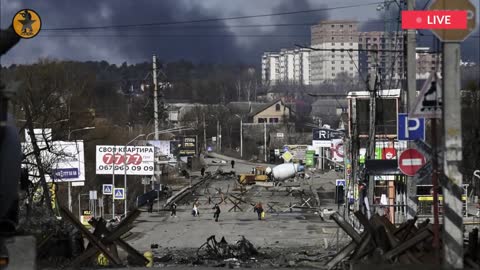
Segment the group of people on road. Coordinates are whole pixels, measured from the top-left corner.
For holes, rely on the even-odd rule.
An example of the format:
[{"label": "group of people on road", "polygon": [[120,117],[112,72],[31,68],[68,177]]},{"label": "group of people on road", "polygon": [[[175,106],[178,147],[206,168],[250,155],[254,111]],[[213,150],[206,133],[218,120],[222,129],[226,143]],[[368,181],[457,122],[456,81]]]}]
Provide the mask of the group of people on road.
[{"label": "group of people on road", "polygon": [[[258,220],[260,220],[264,219],[264,210],[262,205],[260,201],[255,205],[254,210],[254,212],[256,212],[258,216]],[[219,204],[215,204],[212,210],[215,210],[214,213],[213,217],[216,223],[217,222],[218,222],[221,211]],[[199,216],[199,212],[198,205],[196,202],[193,205],[191,214],[193,215],[191,216],[197,217]],[[170,205],[171,217],[176,217],[177,205],[175,202]]]},{"label": "group of people on road", "polygon": [[[254,208],[254,212],[256,212],[258,216],[258,220],[260,220],[264,219],[264,215],[265,215],[263,207],[260,201],[256,203]],[[221,211],[219,204],[215,204],[213,208],[214,212],[213,219],[214,217],[215,222],[218,222]],[[196,201],[193,205],[191,214],[195,217],[199,217],[199,210],[197,202]],[[177,204],[175,202],[170,205],[171,215],[172,217],[176,217]],[[205,173],[205,169],[206,168],[202,167],[200,173],[201,171],[201,176],[204,177]],[[231,160],[231,166],[233,170],[235,165],[235,161]]]}]

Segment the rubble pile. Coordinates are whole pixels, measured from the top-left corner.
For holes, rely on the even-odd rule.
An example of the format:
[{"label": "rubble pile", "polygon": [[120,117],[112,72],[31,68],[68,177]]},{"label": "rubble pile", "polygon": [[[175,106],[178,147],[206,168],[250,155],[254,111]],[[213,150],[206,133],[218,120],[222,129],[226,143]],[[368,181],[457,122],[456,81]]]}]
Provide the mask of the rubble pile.
[{"label": "rubble pile", "polygon": [[[391,223],[386,217],[375,214],[369,219],[362,213],[358,211],[354,213],[356,217],[364,229],[362,233],[359,233],[337,213],[330,216],[335,221],[344,232],[352,238],[352,241],[337,253],[333,258],[328,261],[326,265],[328,269],[333,269],[337,268],[341,269],[340,265],[374,264],[377,265],[408,265],[412,264],[427,265],[435,265],[442,262],[441,254],[443,254],[441,234],[440,232],[439,249],[434,249],[434,238],[433,227],[429,219],[417,224],[417,217],[397,226]],[[478,270],[480,256],[478,248],[478,229],[475,229],[469,234],[468,247],[466,247],[465,260],[465,264]]]},{"label": "rubble pile", "polygon": [[197,251],[197,257],[204,259],[220,259],[235,258],[243,260],[249,259],[253,256],[259,255],[259,252],[255,248],[251,242],[247,240],[244,236],[235,244],[228,244],[228,243],[223,236],[220,241],[217,241],[215,235],[211,235],[207,240]]}]

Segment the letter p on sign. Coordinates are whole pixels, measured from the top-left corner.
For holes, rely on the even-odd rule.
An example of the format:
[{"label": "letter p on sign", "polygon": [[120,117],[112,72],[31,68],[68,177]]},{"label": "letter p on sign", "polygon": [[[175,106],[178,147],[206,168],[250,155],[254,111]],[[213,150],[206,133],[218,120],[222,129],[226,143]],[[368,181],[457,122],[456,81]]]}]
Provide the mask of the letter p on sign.
[{"label": "letter p on sign", "polygon": [[399,113],[398,116],[398,133],[397,131],[398,140],[425,140],[425,122],[424,118],[416,118],[410,117],[405,113]]}]

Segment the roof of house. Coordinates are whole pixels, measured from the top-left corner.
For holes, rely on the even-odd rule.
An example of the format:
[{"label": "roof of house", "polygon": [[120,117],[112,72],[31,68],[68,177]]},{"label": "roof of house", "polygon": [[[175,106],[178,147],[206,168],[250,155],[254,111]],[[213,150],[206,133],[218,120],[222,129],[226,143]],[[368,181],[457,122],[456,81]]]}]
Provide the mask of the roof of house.
[{"label": "roof of house", "polygon": [[250,114],[252,111],[256,111],[257,110],[265,105],[265,103],[257,102],[231,102],[226,105],[226,106],[233,114],[237,114],[246,115]]},{"label": "roof of house", "polygon": [[[385,98],[399,98],[401,93],[401,89],[384,89],[382,90],[378,90],[378,96]],[[368,91],[351,91],[350,93],[349,91],[347,98],[369,98],[370,96],[370,92]]]},{"label": "roof of house", "polygon": [[265,103],[264,105],[260,107],[256,110],[252,110],[252,113],[251,111],[250,116],[254,116],[263,111],[267,109],[275,104],[280,101],[284,106],[290,109],[290,112],[294,112],[293,111],[290,106],[286,105],[283,101],[282,99],[277,99],[269,103]]}]

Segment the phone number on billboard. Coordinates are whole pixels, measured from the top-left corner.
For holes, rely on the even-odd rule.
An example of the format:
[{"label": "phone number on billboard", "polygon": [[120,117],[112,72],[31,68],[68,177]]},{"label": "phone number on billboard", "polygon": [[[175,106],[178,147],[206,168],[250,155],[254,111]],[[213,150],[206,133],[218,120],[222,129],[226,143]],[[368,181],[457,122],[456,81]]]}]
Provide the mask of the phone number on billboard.
[{"label": "phone number on billboard", "polygon": [[[148,172],[151,171],[153,172],[154,170],[154,166],[128,166],[127,164],[126,169],[126,171],[144,171]],[[114,171],[112,170],[119,171],[124,171],[126,167],[122,166],[115,166],[115,168],[112,167],[112,165],[99,165],[97,169],[97,171]]]}]

